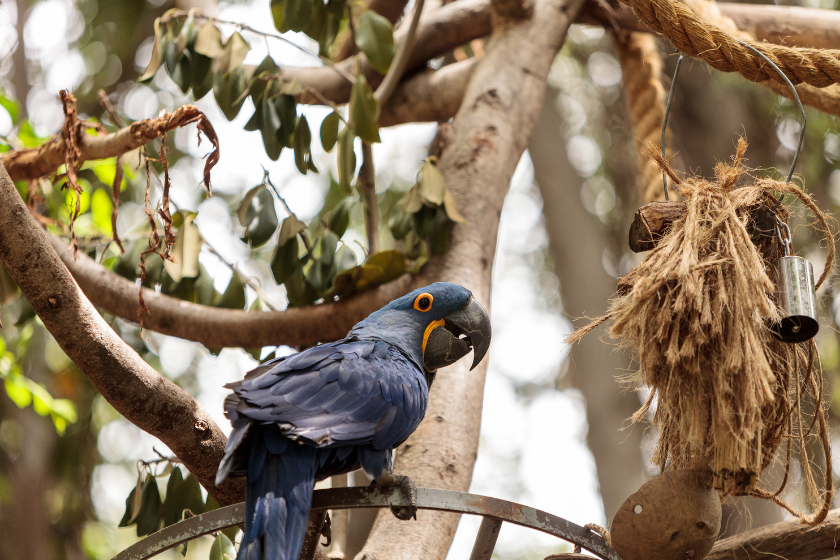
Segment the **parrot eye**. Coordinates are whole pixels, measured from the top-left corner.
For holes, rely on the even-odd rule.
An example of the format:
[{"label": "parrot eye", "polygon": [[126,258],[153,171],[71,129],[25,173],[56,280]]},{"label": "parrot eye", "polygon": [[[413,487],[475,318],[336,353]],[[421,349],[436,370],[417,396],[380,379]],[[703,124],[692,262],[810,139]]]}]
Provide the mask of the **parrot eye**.
[{"label": "parrot eye", "polygon": [[432,305],[433,300],[433,296],[428,293],[423,293],[418,295],[414,302],[414,309],[419,311],[426,312],[430,310]]}]

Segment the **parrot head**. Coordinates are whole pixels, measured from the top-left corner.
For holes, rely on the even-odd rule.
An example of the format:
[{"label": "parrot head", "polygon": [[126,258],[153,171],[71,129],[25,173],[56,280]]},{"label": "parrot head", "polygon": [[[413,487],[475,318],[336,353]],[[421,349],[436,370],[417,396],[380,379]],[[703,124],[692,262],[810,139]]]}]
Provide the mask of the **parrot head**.
[{"label": "parrot head", "polygon": [[470,291],[456,284],[440,282],[416,290],[391,302],[356,325],[349,334],[361,338],[385,341],[398,347],[420,367],[430,372],[453,363],[471,351],[475,353],[471,370],[481,361],[489,348],[491,336],[490,320],[485,310],[474,298]]}]

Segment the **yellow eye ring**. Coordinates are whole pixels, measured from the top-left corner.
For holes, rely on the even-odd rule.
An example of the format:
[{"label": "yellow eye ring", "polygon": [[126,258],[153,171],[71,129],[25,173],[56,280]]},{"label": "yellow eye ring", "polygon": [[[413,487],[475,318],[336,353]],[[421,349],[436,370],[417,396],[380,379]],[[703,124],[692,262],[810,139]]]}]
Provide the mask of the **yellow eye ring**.
[{"label": "yellow eye ring", "polygon": [[414,302],[413,309],[423,312],[428,312],[432,308],[433,300],[433,296],[428,293],[422,293],[416,297]]}]

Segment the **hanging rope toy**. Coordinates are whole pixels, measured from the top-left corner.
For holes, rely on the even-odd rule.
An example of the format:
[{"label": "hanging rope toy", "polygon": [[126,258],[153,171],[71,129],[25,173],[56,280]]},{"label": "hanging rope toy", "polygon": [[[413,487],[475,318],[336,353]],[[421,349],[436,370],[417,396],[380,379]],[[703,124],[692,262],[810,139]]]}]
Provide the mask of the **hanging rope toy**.
[{"label": "hanging rope toy", "polygon": [[[833,493],[829,440],[822,405],[822,371],[814,342],[801,336],[817,332],[801,315],[815,321],[815,309],[791,306],[782,295],[798,290],[813,297],[807,260],[789,256],[789,213],[776,194],[795,196],[813,215],[827,250],[825,266],[816,288],[823,284],[831,271],[834,255],[834,242],[825,217],[806,193],[788,181],[752,177],[742,165],[748,143],[741,137],[731,164],[718,163],[713,181],[697,177],[680,179],[657,150],[649,153],[672,181],[672,188],[683,200],[651,203],[638,211],[630,234],[633,250],[651,250],[642,262],[619,281],[618,290],[606,314],[570,336],[573,343],[603,322],[611,321],[610,336],[636,355],[640,368],[631,380],[651,389],[649,400],[633,417],[634,422],[646,419],[653,402],[657,403],[652,422],[660,432],[652,460],[663,470],[698,469],[721,495],[751,495],[773,500],[807,523],[817,524],[826,517]],[[778,497],[787,482],[794,444],[798,444],[801,469],[813,514],[798,512]],[[759,479],[783,442],[787,444],[784,481],[777,491],[762,490]],[[819,438],[826,459],[825,478],[821,492],[816,484],[806,442],[809,437]],[[805,419],[801,405],[803,398],[816,403],[814,418]],[[784,259],[799,259],[790,267]],[[671,507],[665,499],[658,507]]]}]

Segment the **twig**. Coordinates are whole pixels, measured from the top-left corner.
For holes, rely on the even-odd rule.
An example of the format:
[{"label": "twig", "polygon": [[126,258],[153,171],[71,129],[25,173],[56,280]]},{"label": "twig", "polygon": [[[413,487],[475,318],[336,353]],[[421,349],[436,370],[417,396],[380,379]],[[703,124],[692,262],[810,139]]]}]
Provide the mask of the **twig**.
[{"label": "twig", "polygon": [[[276,197],[280,200],[288,214],[290,216],[294,214],[285,200],[280,194],[279,191],[271,181],[268,172],[264,170],[264,181],[271,189]],[[312,249],[310,241],[305,231],[300,231],[299,235],[308,253],[312,253]]]},{"label": "twig", "polygon": [[362,162],[357,183],[357,187],[359,191],[363,202],[365,223],[370,255],[379,251],[379,238],[378,234],[379,226],[379,222],[378,209],[375,188],[375,171],[371,145],[363,141],[362,146]]},{"label": "twig", "polygon": [[376,100],[381,106],[390,98],[400,81],[407,66],[410,55],[413,50],[416,38],[416,33],[425,0],[417,0],[415,4],[413,16],[406,36],[399,46],[396,54],[382,82],[375,92],[374,96]]},{"label": "twig", "polygon": [[[324,64],[332,69],[344,78],[352,83],[354,81],[353,76],[349,74],[335,64],[332,60],[295,43],[281,35],[257,30],[246,24],[224,20],[202,14],[191,10],[194,17],[200,19],[211,21],[225,25],[231,25],[235,26],[239,29],[258,35],[279,40],[313,57],[320,59]],[[190,12],[182,10],[180,11],[174,11],[161,18],[161,24],[166,24],[172,19],[189,17]]]},{"label": "twig", "polygon": [[273,304],[257,282],[252,278],[245,274],[234,264],[226,260],[210,243],[205,240],[205,246],[215,255],[238,276],[250,287],[256,292],[270,310],[275,311],[282,311],[279,307]]},{"label": "twig", "polygon": [[[122,162],[123,154],[116,156],[115,167],[115,174],[112,189],[112,213],[111,217],[113,240],[119,248],[121,254],[125,254],[125,250],[117,231],[117,223],[120,191],[123,177],[123,171]],[[104,89],[100,89],[98,93],[99,101],[106,110],[112,123],[119,128],[124,128],[124,123],[111,103]]]}]

